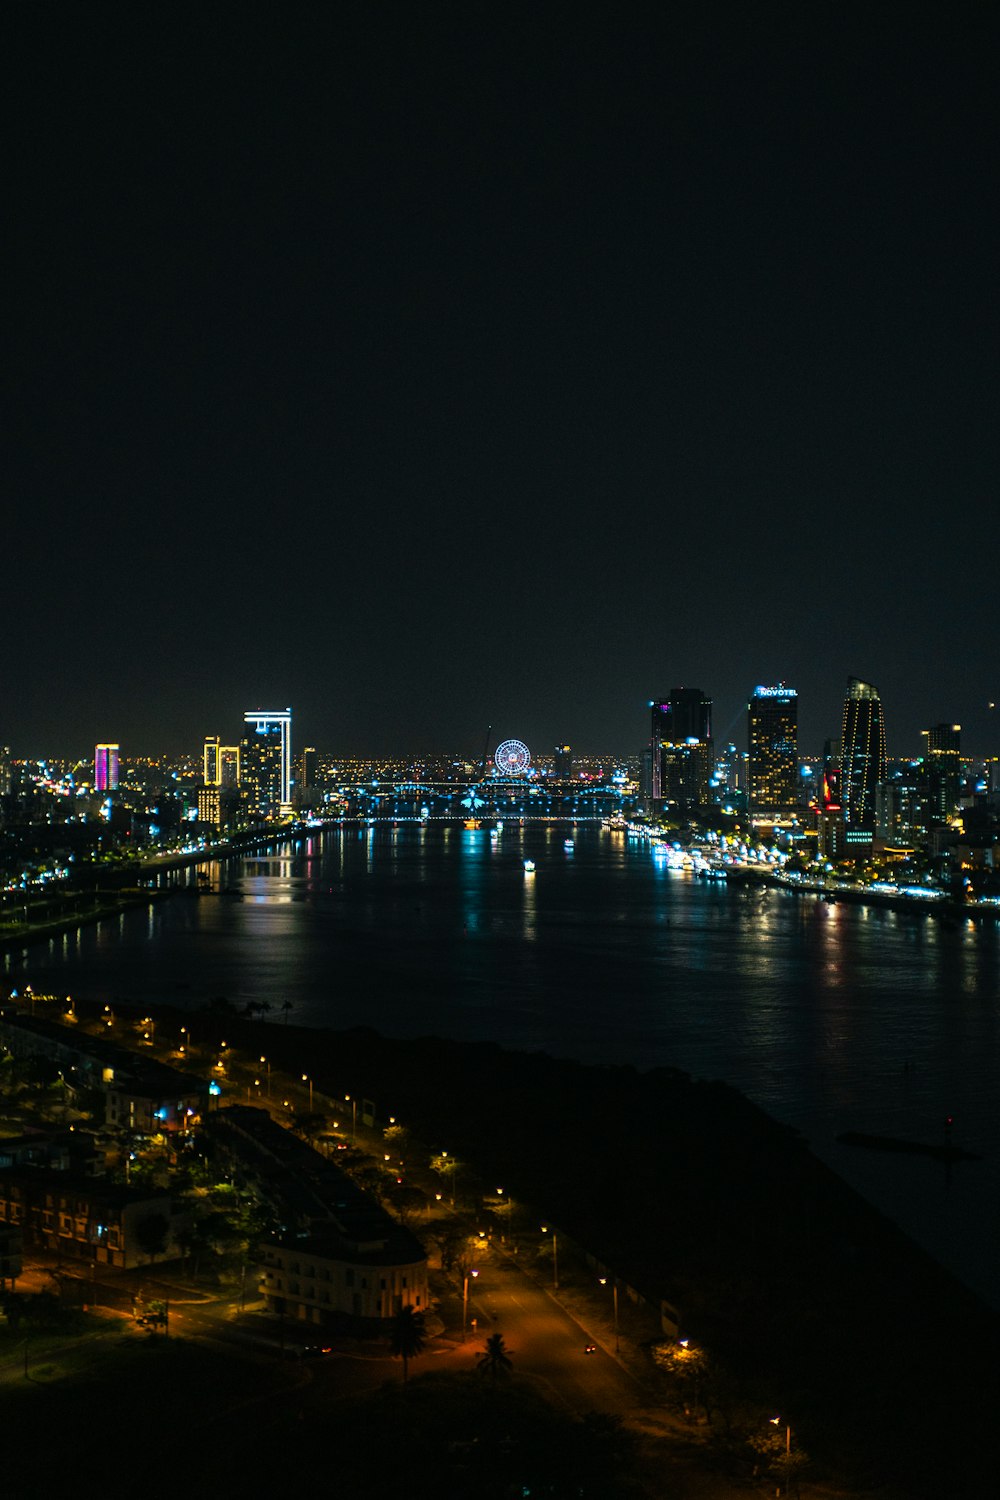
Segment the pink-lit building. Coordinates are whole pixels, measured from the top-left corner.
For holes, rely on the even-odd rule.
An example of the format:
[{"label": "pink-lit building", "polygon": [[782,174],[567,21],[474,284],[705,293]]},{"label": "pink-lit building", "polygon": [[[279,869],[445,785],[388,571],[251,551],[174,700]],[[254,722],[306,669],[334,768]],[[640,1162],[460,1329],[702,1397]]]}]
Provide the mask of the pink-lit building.
[{"label": "pink-lit building", "polygon": [[119,783],[119,744],[104,743],[95,746],[95,789],[99,792],[116,791]]}]

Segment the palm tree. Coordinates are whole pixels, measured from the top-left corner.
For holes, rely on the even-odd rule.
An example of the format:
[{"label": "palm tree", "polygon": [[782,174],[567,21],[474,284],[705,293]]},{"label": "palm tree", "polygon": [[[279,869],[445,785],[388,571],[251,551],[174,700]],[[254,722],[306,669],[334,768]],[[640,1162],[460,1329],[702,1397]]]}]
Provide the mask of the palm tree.
[{"label": "palm tree", "polygon": [[403,1382],[407,1382],[409,1360],[423,1352],[425,1345],[425,1326],[423,1316],[408,1305],[400,1307],[393,1317],[390,1330],[390,1343],[392,1355],[401,1357],[403,1362]]},{"label": "palm tree", "polygon": [[504,1342],[503,1335],[498,1332],[491,1335],[486,1341],[483,1353],[478,1356],[477,1364],[482,1374],[490,1374],[494,1383],[499,1372],[509,1373],[512,1368],[512,1362]]}]

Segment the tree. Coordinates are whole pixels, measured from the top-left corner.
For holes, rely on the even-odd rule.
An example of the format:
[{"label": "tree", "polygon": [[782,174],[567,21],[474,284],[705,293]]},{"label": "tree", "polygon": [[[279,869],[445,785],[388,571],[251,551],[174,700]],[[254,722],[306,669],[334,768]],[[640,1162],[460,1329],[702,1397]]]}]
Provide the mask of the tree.
[{"label": "tree", "polygon": [[426,1206],[426,1194],[418,1187],[405,1183],[391,1181],[385,1196],[386,1201],[397,1216],[402,1225],[407,1226],[413,1217],[423,1211]]},{"label": "tree", "polygon": [[169,1231],[169,1222],[162,1213],[152,1213],[139,1220],[135,1227],[135,1236],[140,1249],[149,1256],[154,1263],[157,1256],[165,1252]]},{"label": "tree", "polygon": [[498,1373],[509,1373],[512,1369],[512,1362],[502,1334],[498,1332],[491,1335],[486,1341],[483,1353],[478,1356],[477,1362],[481,1375],[489,1374],[495,1384]]},{"label": "tree", "polygon": [[390,1329],[390,1345],[393,1356],[401,1357],[403,1364],[403,1383],[408,1381],[408,1361],[423,1352],[425,1345],[425,1327],[423,1315],[417,1312],[410,1306],[403,1306],[394,1315]]},{"label": "tree", "polygon": [[467,1275],[474,1263],[476,1244],[475,1239],[467,1233],[463,1227],[453,1221],[446,1221],[431,1228],[427,1235],[438,1245],[443,1273],[449,1275],[455,1271],[460,1279]]}]

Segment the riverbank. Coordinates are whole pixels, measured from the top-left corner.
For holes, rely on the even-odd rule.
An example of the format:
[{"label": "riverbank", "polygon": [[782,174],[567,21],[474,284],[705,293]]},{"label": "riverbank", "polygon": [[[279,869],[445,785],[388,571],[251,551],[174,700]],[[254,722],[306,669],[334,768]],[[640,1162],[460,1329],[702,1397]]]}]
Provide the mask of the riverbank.
[{"label": "riverbank", "polygon": [[674,1070],[583,1066],[546,1056],[428,1038],[402,1043],[366,1030],[327,1032],[280,1023],[248,1022],[228,1013],[161,1011],[160,1026],[190,1025],[196,1045],[209,1051],[223,1041],[293,1078],[307,1075],[322,1098],[371,1102],[380,1121],[390,1116],[457,1161],[457,1173],[501,1185],[515,1204],[542,1212],[551,1230],[572,1240],[656,1308],[664,1301],[678,1310],[682,1334],[723,1361],[747,1391],[791,1421],[802,1446],[865,1491],[913,1499],[980,1494],[993,1460],[992,1417],[1000,1391],[1000,1319],[810,1154],[796,1133],[774,1122],[727,1084],[697,1082]]},{"label": "riverbank", "polygon": [[288,842],[299,843],[317,829],[285,828],[280,830],[257,829],[205,847],[171,852],[93,869],[93,885],[82,875],[72,888],[61,891],[48,888],[40,904],[43,913],[32,921],[30,901],[24,904],[25,920],[11,933],[0,928],[0,952],[24,951],[32,945],[178,894],[199,895],[198,885],[156,885],[157,878],[198,866],[256,853],[271,852],[278,846]]}]

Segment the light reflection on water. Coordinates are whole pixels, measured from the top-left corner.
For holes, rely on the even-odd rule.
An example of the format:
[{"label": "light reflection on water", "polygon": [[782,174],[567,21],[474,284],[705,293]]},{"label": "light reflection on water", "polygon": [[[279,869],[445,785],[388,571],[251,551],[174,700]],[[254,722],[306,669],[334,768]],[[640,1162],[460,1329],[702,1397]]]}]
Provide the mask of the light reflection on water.
[{"label": "light reflection on water", "polygon": [[[776,1116],[802,1129],[817,1152],[982,1290],[992,1289],[992,1247],[1000,1230],[1000,1115],[994,1102],[994,1081],[1000,1072],[1000,927],[966,924],[952,931],[931,916],[821,902],[807,895],[737,889],[666,870],[640,845],[581,826],[572,853],[563,850],[564,828],[506,824],[502,833],[447,827],[370,828],[313,838],[296,851],[211,868],[212,895],[156,903],[21,956],[6,956],[5,973],[47,989],[45,971],[59,991],[197,1006],[221,994],[238,1006],[267,1000],[274,1018],[287,998],[292,1022],[336,1026],[368,1024],[396,1036],[436,1034],[501,1043],[594,1061],[677,1066],[698,1076],[726,1078]],[[857,1152],[836,1144],[837,1133],[850,1129],[936,1141],[950,1113],[957,1140],[985,1158],[946,1175],[932,1160]],[[218,894],[233,886],[243,891],[243,902]],[[534,858],[537,874],[525,877],[523,859]]]}]

